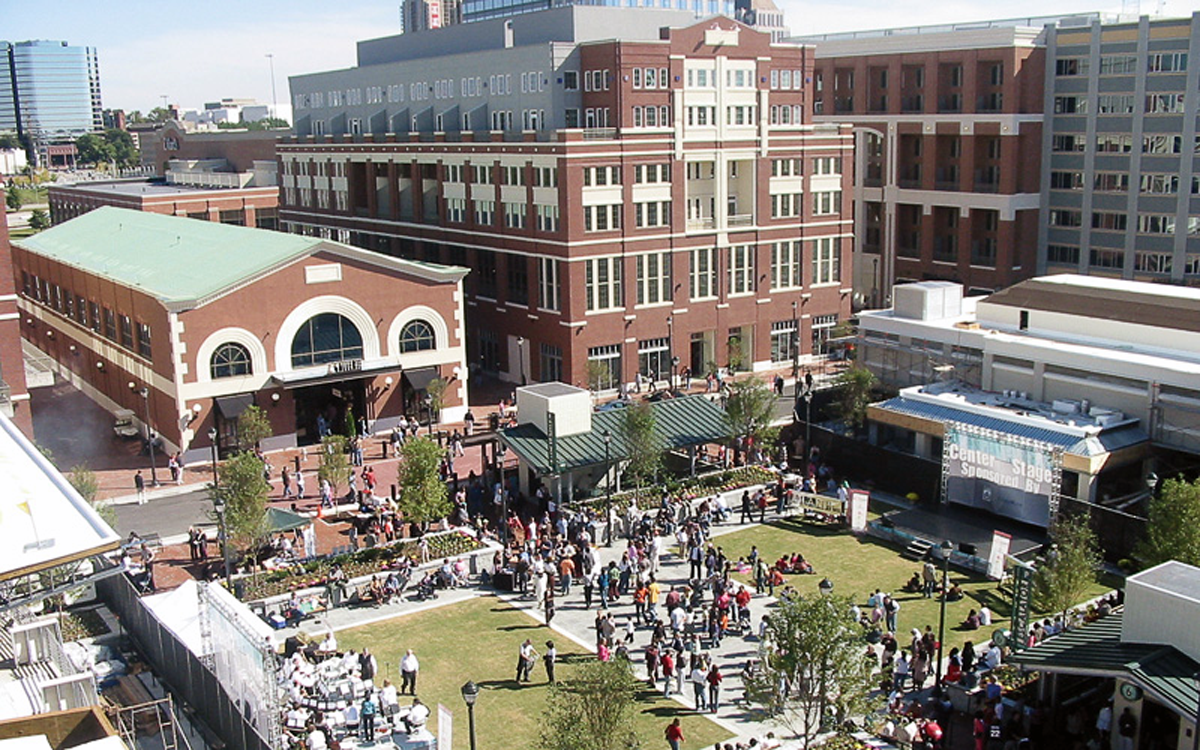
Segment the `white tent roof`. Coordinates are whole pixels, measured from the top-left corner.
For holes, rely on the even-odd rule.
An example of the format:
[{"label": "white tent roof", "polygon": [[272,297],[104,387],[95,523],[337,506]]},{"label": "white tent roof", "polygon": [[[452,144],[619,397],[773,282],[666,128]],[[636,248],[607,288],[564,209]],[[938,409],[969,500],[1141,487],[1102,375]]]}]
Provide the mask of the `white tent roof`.
[{"label": "white tent roof", "polygon": [[[200,613],[199,582],[189,580],[173,591],[145,597],[141,600],[161,622],[179,638],[190,651],[198,656],[205,656],[200,627]],[[245,605],[220,585],[208,583],[208,591],[213,598],[217,599],[226,611],[237,613],[240,624],[247,627],[263,641],[274,645],[274,631]]]},{"label": "white tent roof", "polygon": [[119,546],[120,538],[19,429],[6,416],[0,415],[0,477],[4,477],[4,488],[0,495],[0,526],[3,530],[3,542],[0,546],[0,581],[111,550]]}]

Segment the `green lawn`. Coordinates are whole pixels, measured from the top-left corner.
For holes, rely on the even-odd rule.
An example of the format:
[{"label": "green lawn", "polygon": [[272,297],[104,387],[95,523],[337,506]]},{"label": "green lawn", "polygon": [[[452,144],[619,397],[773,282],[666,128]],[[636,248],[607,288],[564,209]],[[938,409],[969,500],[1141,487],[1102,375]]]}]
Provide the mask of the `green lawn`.
[{"label": "green lawn", "polygon": [[[376,655],[382,676],[399,685],[399,660],[407,648],[413,648],[421,662],[417,693],[435,712],[429,724],[436,725],[436,707],[439,702],[454,712],[454,750],[469,748],[467,713],[459,690],[470,679],[482,689],[475,708],[478,746],[482,748],[532,748],[547,695],[546,673],[539,660],[532,682],[518,686],[513,682],[517,650],[526,637],[532,638],[541,654],[546,640],[553,638],[559,651],[558,679],[570,676],[576,665],[595,656],[500,600],[484,597],[457,604],[339,632],[339,648],[358,650],[367,645]],[[677,714],[682,719],[687,748],[705,748],[731,737],[728,731],[655,692],[644,691],[640,697],[637,729],[644,747],[660,747],[666,724]]]},{"label": "green lawn", "polygon": [[[865,609],[866,600],[876,588],[893,595],[901,604],[898,619],[898,639],[903,647],[907,645],[909,629],[930,626],[938,630],[940,600],[903,592],[904,585],[921,564],[902,558],[899,550],[871,537],[858,538],[843,529],[836,530],[809,524],[797,519],[786,519],[717,537],[716,542],[730,559],[749,555],[751,545],[757,545],[760,554],[770,563],[785,554],[800,553],[815,566],[816,575],[788,576],[788,582],[802,593],[816,593],[818,581],[827,576],[834,584],[834,592],[851,596]],[[965,595],[963,600],[948,603],[946,609],[946,648],[961,646],[969,639],[978,644],[989,639],[992,631],[998,627],[1007,627],[1012,601],[999,593],[996,582],[950,567],[950,581],[961,585]],[[971,608],[977,608],[985,603],[993,613],[993,628],[968,632],[960,627]],[[1107,586],[1096,585],[1089,598],[1112,588],[1112,582]],[[749,575],[740,578],[752,581]]]},{"label": "green lawn", "polygon": [[30,204],[42,204],[48,202],[48,192],[46,186],[40,186],[36,188],[24,187],[17,187],[16,190],[22,201],[23,206],[27,206]]}]

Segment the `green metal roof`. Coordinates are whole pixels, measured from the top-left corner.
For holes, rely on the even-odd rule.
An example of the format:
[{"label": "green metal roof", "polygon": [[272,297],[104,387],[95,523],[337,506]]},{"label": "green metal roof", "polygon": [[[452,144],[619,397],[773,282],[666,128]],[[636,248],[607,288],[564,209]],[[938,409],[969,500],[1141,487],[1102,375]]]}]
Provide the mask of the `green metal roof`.
[{"label": "green metal roof", "polygon": [[[551,467],[549,438],[531,423],[501,430],[501,438],[523,460],[541,474],[556,474],[603,463],[605,459],[605,447],[602,435],[607,430],[610,434],[609,459],[614,460],[626,457],[628,453],[622,434],[625,408],[592,413],[592,428],[590,432],[557,438],[557,466]],[[695,395],[681,398],[664,400],[650,404],[655,416],[654,438],[662,450],[672,450],[721,440],[729,434],[724,411],[703,396]]]},{"label": "green metal roof", "polygon": [[201,304],[219,293],[287,263],[325,249],[434,280],[457,281],[467,270],[392,258],[318,238],[104,206],[39,233],[12,243],[18,247],[151,295],[175,309]]},{"label": "green metal roof", "polygon": [[1123,612],[1116,612],[1097,621],[1047,639],[1036,646],[1012,654],[1007,661],[1030,670],[1123,678],[1140,686],[1157,699],[1183,716],[1193,716],[1200,696],[1200,688],[1193,676],[1200,670],[1200,665],[1171,645],[1131,643],[1121,641]]}]

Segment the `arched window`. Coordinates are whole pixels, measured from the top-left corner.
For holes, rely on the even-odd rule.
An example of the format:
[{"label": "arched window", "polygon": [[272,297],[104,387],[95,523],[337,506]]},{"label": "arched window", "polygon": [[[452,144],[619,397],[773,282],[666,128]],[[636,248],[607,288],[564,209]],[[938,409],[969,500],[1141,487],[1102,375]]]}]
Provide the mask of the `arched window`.
[{"label": "arched window", "polygon": [[336,313],[321,313],[311,318],[302,325],[293,339],[291,353],[292,367],[296,368],[362,358],[363,354],[362,336],[354,324],[347,318]]},{"label": "arched window", "polygon": [[424,320],[415,320],[406,324],[400,332],[400,351],[404,353],[436,349],[436,340],[432,326]]},{"label": "arched window", "polygon": [[216,379],[252,375],[252,362],[250,353],[246,347],[238,343],[228,342],[219,346],[212,356],[210,363],[210,374],[212,379]]}]

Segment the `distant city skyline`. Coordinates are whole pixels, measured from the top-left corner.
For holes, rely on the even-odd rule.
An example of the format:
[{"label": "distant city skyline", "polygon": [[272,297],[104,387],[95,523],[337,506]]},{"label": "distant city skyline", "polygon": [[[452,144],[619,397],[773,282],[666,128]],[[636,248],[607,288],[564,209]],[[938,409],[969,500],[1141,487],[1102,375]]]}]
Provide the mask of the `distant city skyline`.
[{"label": "distant city skyline", "polygon": [[[40,3],[10,4],[4,11],[4,26],[0,36],[9,41],[52,39],[98,48],[104,107],[147,112],[167,101],[188,110],[225,97],[254,98],[263,103],[272,102],[271,69],[267,54],[273,55],[278,101],[285,105],[290,97],[287,76],[354,66],[356,41],[395,34],[400,30],[400,0],[360,0],[347,7],[309,0],[259,0],[253,3],[208,0],[201,13],[174,20],[161,4],[142,0],[119,0],[101,5],[70,0],[46,0]],[[854,0],[811,4],[796,0],[776,0],[793,34],[801,35],[881,28],[1100,11],[1111,13],[1134,10],[1133,5],[1083,0],[1057,0],[1051,3],[1018,0],[1001,6],[981,0]],[[1146,1],[1140,12],[1177,16],[1188,16],[1199,7],[1186,0]]]}]

